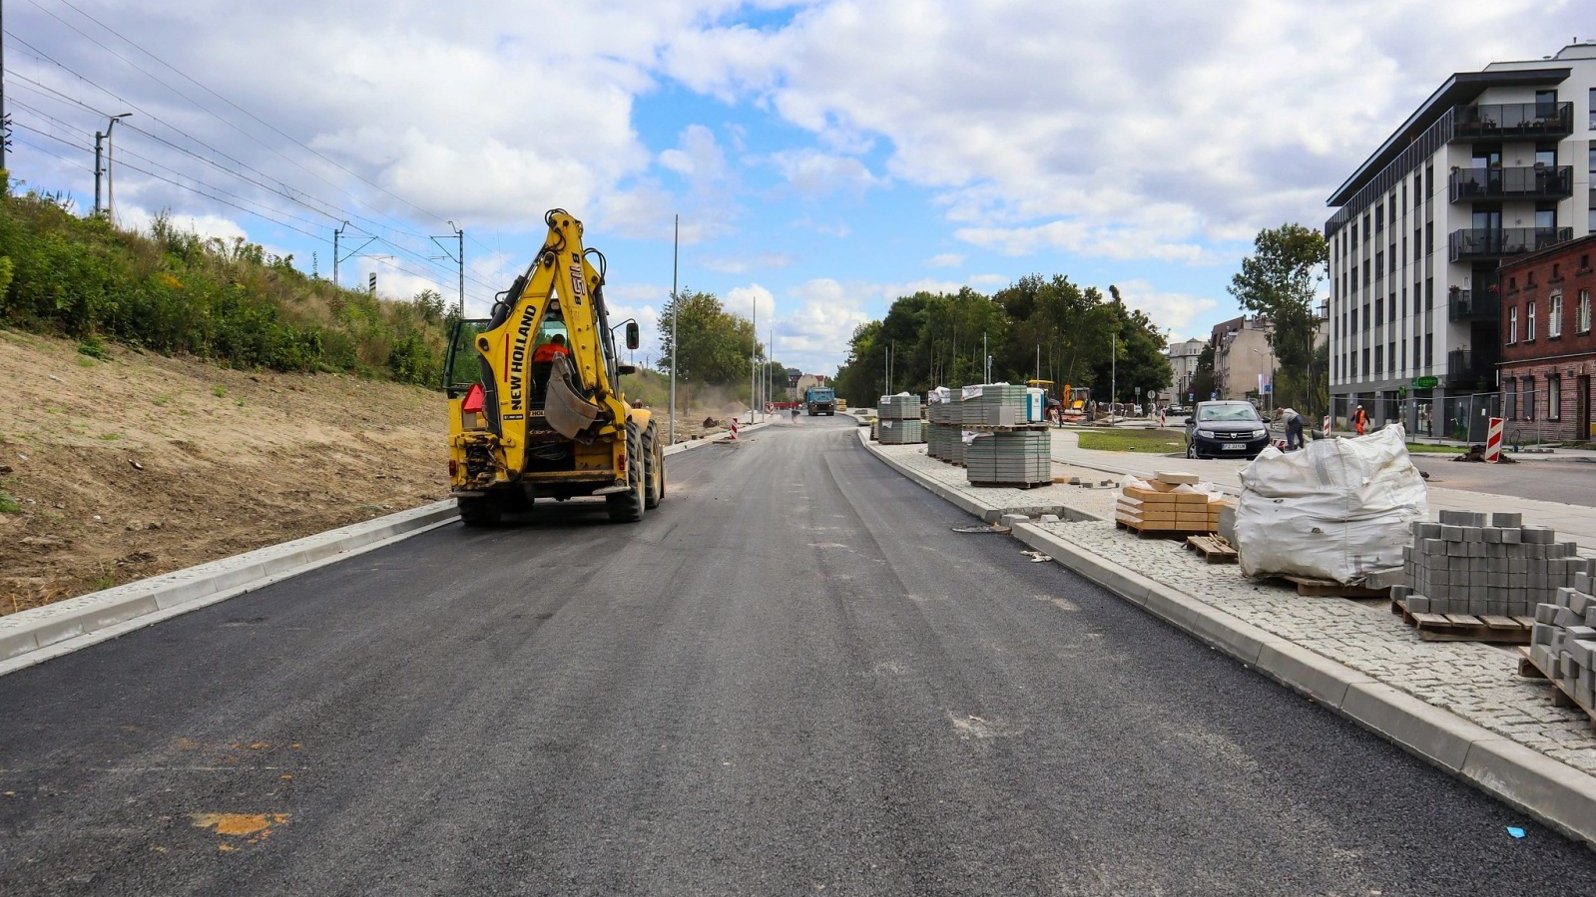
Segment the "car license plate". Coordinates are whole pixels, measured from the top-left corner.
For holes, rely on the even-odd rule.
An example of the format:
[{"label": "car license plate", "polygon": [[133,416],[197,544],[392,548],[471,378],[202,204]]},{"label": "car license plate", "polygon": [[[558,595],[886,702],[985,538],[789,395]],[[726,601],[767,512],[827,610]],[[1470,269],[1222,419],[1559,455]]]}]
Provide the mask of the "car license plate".
[{"label": "car license plate", "polygon": [[1243,443],[1224,443],[1221,450],[1245,450],[1247,444]]}]

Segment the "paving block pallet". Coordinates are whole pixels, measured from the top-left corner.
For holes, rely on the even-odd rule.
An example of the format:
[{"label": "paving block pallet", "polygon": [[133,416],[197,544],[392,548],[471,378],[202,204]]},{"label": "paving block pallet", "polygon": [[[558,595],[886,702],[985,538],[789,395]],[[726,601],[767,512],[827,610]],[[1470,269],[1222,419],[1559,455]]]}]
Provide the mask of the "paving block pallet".
[{"label": "paving block pallet", "polygon": [[[968,485],[982,487],[1028,489],[1050,485],[1050,481],[1030,482],[1020,481],[1016,482],[998,481],[982,481],[970,480]],[[965,466],[961,464],[956,466]]]},{"label": "paving block pallet", "polygon": [[1239,556],[1236,550],[1222,537],[1215,535],[1198,535],[1188,537],[1185,543],[1185,548],[1201,555],[1209,564],[1220,563],[1238,563]]},{"label": "paving block pallet", "polygon": [[1290,575],[1275,577],[1294,585],[1300,597],[1379,598],[1384,599],[1390,597],[1390,590],[1343,584],[1328,580]]},{"label": "paving block pallet", "polygon": [[1561,681],[1539,666],[1534,659],[1530,649],[1526,647],[1517,648],[1519,654],[1518,675],[1524,678],[1544,680],[1553,689],[1553,705],[1559,707],[1575,707],[1585,713],[1596,728],[1596,710],[1581,706],[1567,690]]},{"label": "paving block pallet", "polygon": [[1205,536],[1211,533],[1205,529],[1193,529],[1189,528],[1175,529],[1160,528],[1155,525],[1146,525],[1123,519],[1116,519],[1116,528],[1132,532],[1143,538],[1171,538],[1186,539],[1193,536]]},{"label": "paving block pallet", "polygon": [[1392,613],[1401,615],[1404,621],[1417,629],[1420,639],[1424,641],[1474,641],[1498,644],[1526,644],[1530,642],[1534,620],[1530,618],[1487,615],[1482,616],[1454,614],[1410,613],[1403,599],[1392,599]]}]

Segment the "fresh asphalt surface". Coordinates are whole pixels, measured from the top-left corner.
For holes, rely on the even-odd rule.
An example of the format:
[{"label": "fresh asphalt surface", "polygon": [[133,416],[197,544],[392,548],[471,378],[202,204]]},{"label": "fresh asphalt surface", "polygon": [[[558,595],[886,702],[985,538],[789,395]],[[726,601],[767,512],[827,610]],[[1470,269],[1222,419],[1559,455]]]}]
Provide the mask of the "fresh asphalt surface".
[{"label": "fresh asphalt surface", "polygon": [[614,525],[577,503],[541,505],[522,523],[484,532],[452,525],[0,679],[0,895],[40,894],[1063,895],[1565,895],[1596,889],[1596,856],[1052,564],[1032,563],[1009,537],[953,533],[971,520],[877,462],[841,418],[807,418],[754,433],[741,447],[708,446],[671,459],[667,501],[638,525]]}]

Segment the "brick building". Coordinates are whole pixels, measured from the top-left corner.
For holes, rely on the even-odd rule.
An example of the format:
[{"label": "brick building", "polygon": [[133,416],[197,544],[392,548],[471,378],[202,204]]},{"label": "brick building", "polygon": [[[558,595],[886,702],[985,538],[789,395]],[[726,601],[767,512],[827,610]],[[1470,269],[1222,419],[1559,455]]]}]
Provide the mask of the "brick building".
[{"label": "brick building", "polygon": [[1537,434],[1546,440],[1587,441],[1593,438],[1591,381],[1596,372],[1596,334],[1592,330],[1592,298],[1596,291],[1596,279],[1591,260],[1596,257],[1596,236],[1589,236],[1505,262],[1500,267],[1502,356],[1499,372],[1502,389],[1502,410],[1510,433]]}]

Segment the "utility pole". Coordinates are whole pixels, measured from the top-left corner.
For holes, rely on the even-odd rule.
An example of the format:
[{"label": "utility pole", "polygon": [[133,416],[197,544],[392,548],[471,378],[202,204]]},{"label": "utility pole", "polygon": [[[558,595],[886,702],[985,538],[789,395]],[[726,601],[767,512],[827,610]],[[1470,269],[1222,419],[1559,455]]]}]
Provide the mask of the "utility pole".
[{"label": "utility pole", "polygon": [[671,334],[671,350],[669,408],[669,439],[671,446],[676,444],[676,377],[680,348],[677,333],[677,321],[679,313],[679,298],[677,292],[677,282],[679,251],[679,214],[674,218],[673,263]]},{"label": "utility pole", "polygon": [[350,226],[350,222],[346,219],[339,228],[335,229],[334,238],[333,282],[335,286],[339,286],[339,269],[341,260],[355,257],[365,248],[377,239],[374,235],[354,251],[340,255],[339,248],[339,238],[344,229]]},{"label": "utility pole", "polygon": [[106,180],[108,194],[110,183],[110,160],[108,151],[104,156],[105,161],[102,165],[102,141],[109,143],[116,122],[131,115],[130,111],[109,117],[106,131],[102,133],[97,131],[95,135],[95,196],[94,213],[97,218],[103,211],[101,199],[101,179],[103,174]]},{"label": "utility pole", "polygon": [[1117,403],[1117,334],[1111,334],[1111,384],[1110,407],[1110,415],[1114,416],[1114,407]]},{"label": "utility pole", "polygon": [[757,297],[751,297],[751,317],[752,321],[751,334],[750,404],[749,420],[750,424],[755,423],[755,405],[757,401],[756,386],[756,369],[758,352],[757,339]]},{"label": "utility pole", "polygon": [[984,376],[983,383],[991,383],[991,357],[989,353],[988,336],[986,332],[983,332],[983,342]]},{"label": "utility pole", "polygon": [[455,253],[451,254],[448,248],[440,241],[448,236],[428,236],[444,253],[444,257],[456,262],[458,267],[459,284],[458,301],[459,317],[463,319],[465,315],[464,276],[463,260],[464,256],[463,243],[463,230],[457,227],[452,220],[447,222],[456,239],[457,245]]},{"label": "utility pole", "polygon": [[[4,68],[3,42],[0,42],[0,171],[7,171],[7,161],[6,154],[10,141],[10,120],[5,111],[3,82]],[[0,0],[0,29],[3,29],[3,0]],[[9,183],[9,177],[7,173],[7,182],[4,186],[8,191]]]}]

